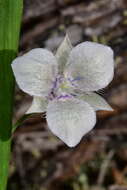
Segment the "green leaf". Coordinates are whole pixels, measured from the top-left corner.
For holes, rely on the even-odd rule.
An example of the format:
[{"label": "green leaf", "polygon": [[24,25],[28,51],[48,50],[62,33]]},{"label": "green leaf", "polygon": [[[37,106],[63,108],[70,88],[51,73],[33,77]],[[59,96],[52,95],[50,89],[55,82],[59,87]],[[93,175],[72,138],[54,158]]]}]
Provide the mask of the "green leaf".
[{"label": "green leaf", "polygon": [[1,141],[0,139],[0,190],[5,190],[6,188],[7,179],[8,175],[8,170],[9,164],[8,164],[10,157],[10,149],[11,141],[10,139],[6,141]]},{"label": "green leaf", "polygon": [[0,90],[1,88],[0,93],[0,139],[4,141],[8,140],[9,136],[10,138],[12,123],[11,125],[12,115],[13,98],[14,86],[14,80],[10,64],[15,55],[14,51],[8,50],[1,50],[0,53]]},{"label": "green leaf", "polygon": [[19,36],[21,19],[22,12],[23,2],[22,0],[0,0],[0,190],[5,190],[6,188],[7,179],[8,173],[8,166],[10,155],[11,134],[12,128],[12,110],[13,106],[14,88],[14,80],[11,65],[12,60],[15,58],[17,53]]}]

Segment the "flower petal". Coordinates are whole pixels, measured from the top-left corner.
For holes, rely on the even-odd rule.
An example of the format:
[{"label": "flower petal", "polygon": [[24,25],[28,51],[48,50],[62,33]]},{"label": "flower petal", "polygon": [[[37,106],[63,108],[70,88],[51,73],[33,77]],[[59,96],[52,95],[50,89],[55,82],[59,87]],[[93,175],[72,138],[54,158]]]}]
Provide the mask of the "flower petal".
[{"label": "flower petal", "polygon": [[72,50],[72,45],[70,40],[67,34],[66,35],[63,41],[59,47],[56,53],[56,57],[58,61],[59,67],[59,73],[62,74],[68,58],[71,50]]},{"label": "flower petal", "polygon": [[88,103],[93,107],[95,111],[100,110],[102,110],[113,111],[113,110],[109,104],[108,104],[104,98],[99,95],[95,93],[88,93],[90,94],[85,94],[79,97],[79,99],[83,100]]},{"label": "flower petal", "polygon": [[111,48],[105,45],[100,44],[92,42],[85,42],[78,45],[71,51],[67,66],[65,71],[65,75],[69,78],[71,78],[77,88],[81,89],[85,91],[96,91],[107,86],[112,79],[114,74],[114,67],[113,52]]},{"label": "flower petal", "polygon": [[48,102],[46,99],[39,97],[35,97],[34,95],[32,103],[30,107],[26,113],[27,114],[34,113],[38,113],[45,112],[47,108]]},{"label": "flower petal", "polygon": [[35,49],[34,49],[22,56],[15,59],[12,64],[12,68],[17,82],[20,88],[25,92],[31,95],[35,96],[39,96],[43,97],[47,95],[52,87],[53,80],[54,80],[57,74],[57,62],[55,57],[52,53],[47,50],[39,48]]},{"label": "flower petal", "polygon": [[74,98],[70,99],[62,100],[56,100],[52,101],[48,104],[47,111],[47,119],[48,125],[51,131],[57,136],[64,141],[67,145],[71,147],[75,146],[80,142],[81,138],[93,128],[96,122],[96,115],[93,109],[88,103],[81,100],[78,100]]}]

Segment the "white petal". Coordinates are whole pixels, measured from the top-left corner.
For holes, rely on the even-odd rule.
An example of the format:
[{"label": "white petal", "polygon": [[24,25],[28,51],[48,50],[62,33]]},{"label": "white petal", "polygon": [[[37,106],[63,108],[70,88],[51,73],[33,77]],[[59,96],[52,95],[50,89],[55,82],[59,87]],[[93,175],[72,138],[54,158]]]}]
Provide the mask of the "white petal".
[{"label": "white petal", "polygon": [[30,107],[26,113],[26,114],[35,113],[41,113],[46,111],[48,103],[47,99],[39,97],[35,97],[34,95],[32,105]]},{"label": "white petal", "polygon": [[49,103],[47,110],[47,119],[48,125],[51,131],[57,136],[64,141],[67,145],[71,147],[75,146],[80,142],[81,138],[93,128],[96,122],[96,115],[93,109],[88,103],[81,100],[73,99],[67,99],[65,100],[55,100]]},{"label": "white petal", "polygon": [[[69,79],[69,77],[74,80],[74,84],[79,88],[85,91],[96,91],[107,86],[112,79],[114,74],[114,65],[113,52],[111,48],[107,46],[100,44],[92,42],[85,42],[78,45],[71,51],[70,56],[68,61],[68,65],[65,72],[65,74]],[[78,80],[74,79],[78,78]]]},{"label": "white petal", "polygon": [[52,53],[47,50],[39,48],[35,49],[34,49],[22,56],[15,59],[12,64],[12,68],[17,82],[20,88],[25,92],[31,95],[36,96],[46,96],[49,92],[52,87],[53,80],[54,80],[57,74],[57,62],[55,57]]},{"label": "white petal", "polygon": [[63,41],[59,47],[56,53],[56,57],[58,61],[59,67],[59,72],[60,74],[63,73],[64,68],[66,64],[68,58],[71,50],[72,50],[72,45],[70,40],[68,36],[69,35],[66,35]]},{"label": "white petal", "polygon": [[88,103],[93,107],[95,111],[100,110],[102,110],[113,111],[113,110],[109,104],[108,104],[104,98],[99,95],[95,93],[88,93],[90,94],[85,94],[79,97],[79,99],[83,100]]}]

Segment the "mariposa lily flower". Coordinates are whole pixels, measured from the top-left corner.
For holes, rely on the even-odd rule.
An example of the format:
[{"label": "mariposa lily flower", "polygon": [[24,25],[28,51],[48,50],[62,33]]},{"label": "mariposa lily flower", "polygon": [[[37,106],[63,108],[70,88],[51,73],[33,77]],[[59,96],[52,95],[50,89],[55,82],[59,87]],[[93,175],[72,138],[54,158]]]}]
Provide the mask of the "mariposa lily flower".
[{"label": "mariposa lily flower", "polygon": [[73,48],[69,39],[67,35],[64,40],[58,49],[55,56],[52,52],[45,49],[41,48],[34,49],[27,53],[22,56],[15,59],[12,64],[13,71],[17,82],[20,88],[25,92],[33,96],[33,100],[32,104],[27,113],[35,113],[46,112],[46,116],[48,125],[51,131],[57,136],[65,142],[68,146],[72,147],[77,145],[80,141],[83,136],[87,133],[95,126],[96,122],[96,110],[107,110],[111,111],[112,109],[108,103],[99,95],[95,92],[107,86],[113,78],[114,72],[114,65],[113,52],[111,48],[107,46],[98,43],[90,42],[84,42],[80,44]]}]

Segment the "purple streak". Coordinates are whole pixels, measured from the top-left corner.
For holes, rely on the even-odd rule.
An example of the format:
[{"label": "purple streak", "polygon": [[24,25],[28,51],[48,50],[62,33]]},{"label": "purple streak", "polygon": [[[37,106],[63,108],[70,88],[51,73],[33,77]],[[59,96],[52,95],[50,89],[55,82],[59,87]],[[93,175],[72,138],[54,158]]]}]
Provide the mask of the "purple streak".
[{"label": "purple streak", "polygon": [[71,95],[61,95],[57,97],[58,101],[60,99],[65,99],[74,97]]}]

